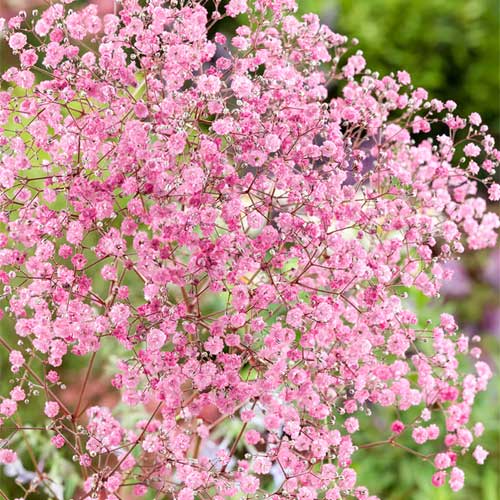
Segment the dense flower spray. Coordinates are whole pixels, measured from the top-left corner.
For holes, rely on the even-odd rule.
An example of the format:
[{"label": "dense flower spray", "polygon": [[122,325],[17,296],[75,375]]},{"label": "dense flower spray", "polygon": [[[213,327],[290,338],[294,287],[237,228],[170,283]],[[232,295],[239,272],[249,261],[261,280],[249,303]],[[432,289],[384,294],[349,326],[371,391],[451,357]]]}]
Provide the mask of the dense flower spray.
[{"label": "dense flower spray", "polygon": [[[469,418],[475,395],[485,389],[492,372],[448,313],[436,325],[415,316],[405,295],[410,288],[433,297],[450,274],[441,264],[463,251],[494,246],[499,219],[476,193],[481,178],[492,201],[500,199],[500,187],[491,180],[500,154],[477,113],[465,119],[454,114],[455,103],[430,100],[425,89],[413,87],[406,71],[383,77],[366,69],[362,53],[349,50],[346,38],[321,25],[316,15],[295,18],[295,0],[234,0],[208,9],[200,2],[117,0],[114,13],[100,17],[94,4],[74,12],[67,1],[50,3],[43,12],[0,21],[2,31],[21,62],[1,76],[10,89],[0,92],[0,273],[3,315],[15,326],[16,342],[0,338],[13,370],[10,391],[0,397],[0,423],[14,434],[22,431],[22,400],[41,406],[50,425],[40,429],[61,452],[73,457],[81,475],[81,498],[117,499],[157,492],[179,500],[245,498],[373,499],[352,467],[359,447],[384,446],[400,447],[435,466],[433,484],[459,490],[464,482],[459,456],[470,449],[481,464],[488,452],[473,442],[483,429]],[[109,384],[131,414],[85,398],[93,367],[109,361]],[[363,423],[376,407],[393,407],[398,418],[387,422],[378,442],[362,442]],[[221,19],[243,15],[247,21],[229,38],[217,31]],[[25,496],[37,489],[51,493],[52,483],[42,464]],[[87,362],[79,381],[60,380],[75,356]],[[17,460],[13,438],[2,441],[0,464]],[[63,388],[69,381],[80,386],[80,397],[68,402]],[[472,357],[471,374],[459,367],[459,357]],[[410,436],[414,446],[400,444]]]}]

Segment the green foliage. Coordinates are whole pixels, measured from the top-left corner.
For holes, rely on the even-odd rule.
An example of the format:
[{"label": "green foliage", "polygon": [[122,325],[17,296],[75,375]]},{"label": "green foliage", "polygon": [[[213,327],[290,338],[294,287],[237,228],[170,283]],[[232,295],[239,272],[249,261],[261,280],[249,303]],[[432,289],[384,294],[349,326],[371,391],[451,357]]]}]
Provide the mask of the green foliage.
[{"label": "green foliage", "polygon": [[370,68],[385,74],[402,69],[409,71],[416,86],[426,87],[433,96],[444,100],[453,99],[459,104],[459,111],[463,116],[475,110],[480,113],[493,131],[498,134],[500,130],[500,106],[499,95],[500,73],[499,69],[500,53],[498,39],[500,12],[497,0],[334,0],[304,0],[300,2],[301,12],[315,11],[337,31],[360,40],[359,48],[364,52]]}]

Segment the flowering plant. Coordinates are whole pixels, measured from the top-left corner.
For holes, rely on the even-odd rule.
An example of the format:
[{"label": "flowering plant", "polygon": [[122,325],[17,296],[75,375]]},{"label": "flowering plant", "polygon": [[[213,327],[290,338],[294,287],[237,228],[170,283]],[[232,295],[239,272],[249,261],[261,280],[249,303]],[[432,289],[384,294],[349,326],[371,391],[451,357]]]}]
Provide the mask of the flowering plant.
[{"label": "flowering plant", "polygon": [[[494,246],[500,220],[477,194],[479,182],[486,185],[491,201],[500,199],[500,186],[491,180],[500,154],[477,113],[465,118],[453,114],[455,103],[429,99],[426,90],[413,87],[406,71],[383,77],[366,69],[362,52],[350,53],[346,38],[321,25],[315,14],[296,19],[294,0],[232,0],[209,11],[200,1],[121,0],[112,15],[98,16],[95,4],[73,12],[64,0],[33,16],[19,15],[0,24],[21,63],[1,76],[12,88],[0,93],[0,248],[3,310],[15,327],[16,344],[0,337],[14,376],[0,403],[0,424],[12,433],[1,443],[0,464],[16,462],[16,435],[35,430],[48,435],[54,447],[73,456],[81,478],[82,498],[116,499],[155,493],[180,500],[237,498],[362,499],[375,499],[358,481],[354,467],[358,448],[388,445],[400,448],[434,464],[433,485],[461,489],[464,478],[458,459],[482,432],[482,424],[471,422],[470,413],[476,394],[485,389],[492,372],[449,314],[442,314],[438,325],[415,316],[406,297],[410,288],[434,298],[450,273],[442,264],[465,250]],[[115,358],[108,380],[130,414],[85,398],[93,368],[108,358],[111,349]],[[362,425],[377,407],[393,407],[398,417],[387,424],[379,442],[361,442]],[[77,399],[65,398],[64,362],[82,356],[86,364]],[[42,405],[49,425],[38,429],[23,425],[21,401]],[[38,465],[25,497],[38,489],[61,499],[49,475]],[[242,15],[248,20],[229,39],[216,29],[222,19]],[[474,358],[473,373],[461,367],[459,357]],[[476,445],[473,456],[482,464],[488,452]],[[400,442],[406,435],[414,440],[412,448]],[[419,447],[428,441],[433,451],[423,453]]]}]

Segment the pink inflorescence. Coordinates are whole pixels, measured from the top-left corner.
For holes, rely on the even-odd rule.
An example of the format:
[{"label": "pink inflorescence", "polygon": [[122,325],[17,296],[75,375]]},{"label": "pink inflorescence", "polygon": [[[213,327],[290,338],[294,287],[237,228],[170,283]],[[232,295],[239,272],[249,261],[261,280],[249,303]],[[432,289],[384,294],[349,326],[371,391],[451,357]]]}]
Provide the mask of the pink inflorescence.
[{"label": "pink inflorescence", "polygon": [[[0,424],[20,431],[25,397],[48,418],[49,426],[38,430],[58,453],[72,456],[81,479],[82,498],[117,499],[124,493],[139,497],[157,491],[179,500],[228,499],[241,492],[253,499],[374,499],[356,478],[357,449],[383,445],[399,447],[436,466],[432,484],[459,490],[465,481],[459,458],[469,449],[480,464],[489,454],[476,441],[483,429],[469,418],[477,392],[484,391],[492,372],[448,313],[434,323],[413,313],[407,291],[435,298],[450,272],[441,264],[466,250],[494,246],[499,219],[478,194],[480,178],[492,200],[500,199],[500,187],[491,180],[500,155],[477,112],[465,119],[453,113],[456,103],[430,99],[425,89],[413,87],[407,72],[381,77],[367,69],[361,52],[350,54],[346,37],[332,32],[313,13],[295,18],[295,0],[233,0],[211,12],[199,2],[117,1],[114,14],[100,15],[95,5],[72,11],[69,1],[53,3],[40,14],[0,20],[0,27],[21,62],[1,75],[10,88],[0,92],[0,275],[3,311],[15,327],[15,338],[0,337],[13,370],[9,391],[0,398]],[[372,411],[395,409],[376,442],[363,441]],[[86,397],[95,368],[107,363],[108,399]],[[231,37],[216,31],[221,20],[245,14],[247,21]],[[0,455],[2,465],[17,461],[16,448],[5,439]],[[77,355],[88,364],[78,376],[69,367]],[[68,399],[64,384],[76,386],[78,396]],[[49,476],[40,473],[37,484],[50,489]]]}]

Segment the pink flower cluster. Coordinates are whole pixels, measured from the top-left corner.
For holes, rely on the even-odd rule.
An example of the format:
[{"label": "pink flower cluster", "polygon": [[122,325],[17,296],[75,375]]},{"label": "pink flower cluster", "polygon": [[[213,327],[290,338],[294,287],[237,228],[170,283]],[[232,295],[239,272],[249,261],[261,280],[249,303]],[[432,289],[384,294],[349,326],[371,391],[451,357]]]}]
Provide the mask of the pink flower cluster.
[{"label": "pink flower cluster", "polygon": [[[322,25],[314,14],[295,18],[295,0],[233,0],[211,13],[200,2],[120,1],[114,14],[99,15],[95,5],[74,10],[56,1],[28,23],[23,14],[6,21],[8,42],[21,61],[1,76],[12,88],[0,93],[0,272],[2,309],[15,325],[16,345],[0,337],[14,372],[11,393],[0,397],[0,424],[19,428],[22,398],[42,407],[51,424],[45,432],[55,447],[73,455],[81,470],[83,497],[117,499],[128,490],[136,498],[154,491],[181,500],[198,498],[229,499],[240,491],[254,499],[375,499],[359,483],[354,467],[359,447],[398,446],[435,465],[434,485],[461,489],[464,478],[458,457],[473,447],[483,428],[469,418],[477,392],[484,391],[492,372],[448,313],[436,325],[416,317],[406,296],[409,288],[434,298],[449,273],[442,264],[465,250],[494,246],[500,221],[478,194],[478,178],[487,185],[491,200],[500,199],[500,187],[491,180],[500,155],[478,114],[465,118],[453,114],[455,103],[430,99],[423,88],[414,88],[407,72],[381,77],[367,69],[361,51],[351,55],[347,39]],[[113,360],[109,389],[120,399],[120,406],[89,405],[85,395],[94,366]],[[362,442],[363,430],[378,407],[394,407],[398,415],[375,444]],[[79,381],[80,397],[68,403],[64,389],[76,376],[62,368],[78,355],[89,363]],[[250,21],[230,37],[216,31],[219,21],[245,13]],[[16,460],[13,449],[0,450],[0,464]],[[458,361],[469,353],[475,366],[470,374]],[[488,452],[478,445],[473,456],[482,464]],[[435,451],[425,455],[417,450],[424,443]],[[413,447],[400,444],[402,439],[413,439]]]}]

